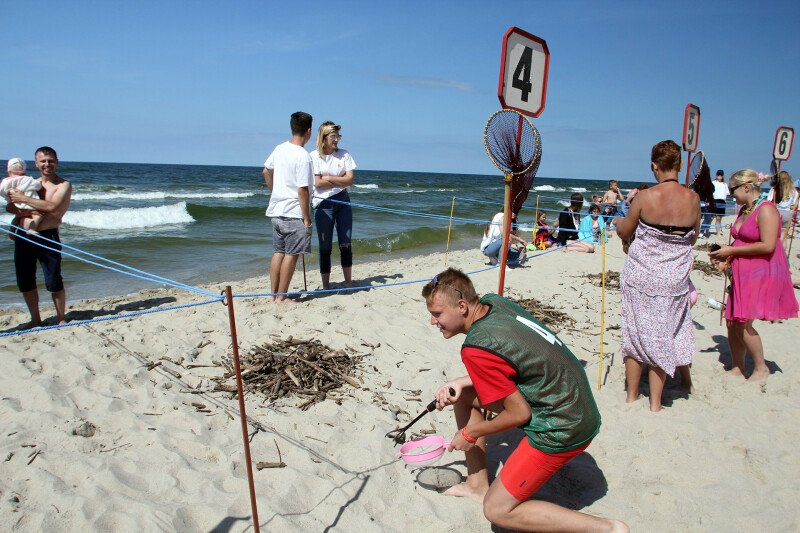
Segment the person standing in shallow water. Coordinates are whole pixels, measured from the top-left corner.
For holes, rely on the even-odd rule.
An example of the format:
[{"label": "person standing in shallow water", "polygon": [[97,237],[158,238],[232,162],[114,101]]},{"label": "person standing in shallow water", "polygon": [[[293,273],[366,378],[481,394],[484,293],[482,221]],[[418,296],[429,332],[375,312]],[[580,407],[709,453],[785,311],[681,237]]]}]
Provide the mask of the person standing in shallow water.
[{"label": "person standing in shallow water", "polygon": [[[452,404],[458,429],[448,449],[464,451],[467,465],[467,481],[450,488],[445,494],[482,502],[485,517],[495,525],[519,531],[628,531],[627,525],[620,521],[602,518],[567,509],[553,503],[528,499],[561,467],[588,447],[600,429],[600,417],[584,370],[580,362],[556,335],[526,311],[506,298],[493,294],[479,298],[471,281],[463,272],[450,268],[434,277],[422,290],[431,322],[446,339],[465,333],[461,357],[469,375],[445,383],[435,394],[438,410]],[[525,435],[492,484],[488,483],[485,436],[503,432],[521,426]],[[498,414],[489,420],[484,417],[483,409]]]},{"label": "person standing in shallow water", "polygon": [[56,151],[45,145],[35,151],[35,164],[41,175],[40,198],[30,198],[20,191],[13,190],[8,193],[11,203],[6,207],[7,211],[17,216],[26,216],[25,210],[16,208],[13,203],[25,203],[42,216],[37,225],[38,235],[29,235],[22,229],[15,230],[17,235],[14,240],[14,254],[17,285],[22,293],[32,321],[25,327],[37,327],[42,325],[36,279],[37,262],[41,265],[45,280],[45,287],[51,294],[56,313],[56,323],[66,323],[66,295],[61,270],[61,250],[59,228],[70,203],[72,190],[71,183],[57,175],[58,159]]},{"label": "person standing in shallow water", "polygon": [[315,178],[313,205],[315,209],[314,218],[316,224],[319,246],[320,270],[323,289],[330,289],[331,260],[333,232],[335,227],[340,252],[344,281],[347,287],[352,287],[352,211],[348,189],[354,182],[356,164],[349,152],[338,147],[341,127],[327,120],[319,128],[316,144],[318,148],[311,153]]}]

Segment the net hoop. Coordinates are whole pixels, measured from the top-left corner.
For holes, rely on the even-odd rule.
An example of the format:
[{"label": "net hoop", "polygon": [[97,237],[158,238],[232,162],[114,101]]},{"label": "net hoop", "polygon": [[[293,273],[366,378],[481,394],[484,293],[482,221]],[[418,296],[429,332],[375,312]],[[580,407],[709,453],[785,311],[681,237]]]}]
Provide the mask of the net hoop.
[{"label": "net hoop", "polygon": [[[541,157],[541,139],[538,131],[527,117],[515,110],[509,109],[502,109],[492,114],[489,118],[484,129],[484,146],[491,163],[507,176],[520,176],[529,173],[531,169],[538,167]],[[518,150],[519,161],[515,165],[511,165],[513,158],[509,152],[508,141],[513,136],[514,140],[519,139]],[[518,135],[518,130],[521,125],[521,135]],[[506,154],[501,150],[506,148]]]},{"label": "net hoop", "polygon": [[692,177],[692,185],[696,181],[704,166],[707,166],[703,150],[698,150],[692,157],[689,163],[689,170]]}]

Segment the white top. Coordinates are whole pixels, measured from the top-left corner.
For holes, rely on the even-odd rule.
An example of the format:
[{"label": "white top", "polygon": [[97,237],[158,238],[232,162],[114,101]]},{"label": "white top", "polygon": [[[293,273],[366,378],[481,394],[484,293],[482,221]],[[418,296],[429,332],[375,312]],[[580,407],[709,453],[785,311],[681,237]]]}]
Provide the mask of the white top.
[{"label": "white top", "polygon": [[[0,195],[9,203],[8,192],[15,189],[20,191],[27,196],[33,198],[38,198],[38,191],[42,188],[41,179],[35,179],[30,176],[9,176],[0,180]],[[33,209],[28,204],[18,203],[14,205],[21,209]]]},{"label": "white top", "polygon": [[[781,211],[791,211],[798,199],[798,194],[797,190],[793,190],[788,198],[784,198],[780,203],[776,204],[776,207]],[[771,188],[768,195],[767,200],[770,201],[774,201],[775,195],[775,189]]]},{"label": "white top", "polygon": [[299,187],[307,187],[310,193],[313,189],[314,181],[311,158],[304,148],[287,141],[277,146],[266,160],[264,164],[265,168],[273,169],[273,185],[266,216],[271,217],[282,217],[302,219],[298,193]]},{"label": "white top", "polygon": [[[312,159],[314,175],[344,176],[349,171],[356,170],[356,164],[349,152],[342,149],[338,149],[331,154],[320,156],[318,150],[312,151],[310,155]],[[333,187],[322,189],[314,188],[314,197],[312,203],[314,207],[318,206],[324,198],[329,198],[348,188],[338,187]]]},{"label": "white top", "polygon": [[483,238],[480,247],[482,253],[489,245],[502,238],[502,229],[504,214],[503,212],[498,212],[493,218],[487,234]]},{"label": "white top", "polygon": [[719,181],[715,179],[713,182],[714,188],[713,198],[716,200],[726,200],[729,193],[729,189],[727,184],[723,181]]}]

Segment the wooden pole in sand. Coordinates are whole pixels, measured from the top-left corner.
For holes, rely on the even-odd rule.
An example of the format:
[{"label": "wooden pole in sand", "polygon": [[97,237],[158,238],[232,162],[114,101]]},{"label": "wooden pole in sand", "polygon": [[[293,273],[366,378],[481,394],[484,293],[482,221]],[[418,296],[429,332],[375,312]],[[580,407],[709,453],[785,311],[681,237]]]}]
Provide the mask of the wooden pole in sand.
[{"label": "wooden pole in sand", "polygon": [[512,178],[511,174],[505,174],[504,212],[503,225],[503,238],[499,264],[500,268],[498,295],[502,296],[504,291],[504,283],[506,264],[508,253],[509,240],[511,221],[510,206],[511,184]]},{"label": "wooden pole in sand", "polygon": [[303,271],[304,291],[307,291],[306,269],[305,260],[304,254],[301,254]]},{"label": "wooden pole in sand", "polygon": [[456,201],[456,197],[454,194],[451,207],[450,219],[448,229],[448,234],[446,246],[446,249],[444,265],[447,266],[447,260],[448,256],[450,239],[451,235],[452,222],[453,218],[455,201]]},{"label": "wooden pole in sand", "polygon": [[228,307],[230,331],[232,342],[234,364],[236,376],[237,391],[244,447],[246,467],[248,479],[253,523],[255,533],[260,533],[260,528],[259,524],[252,465],[249,443],[249,439],[244,398],[243,384],[241,374],[233,301],[231,286],[226,286],[225,291],[225,298],[222,303]]},{"label": "wooden pole in sand", "polygon": [[600,339],[599,356],[600,360],[599,364],[598,385],[598,391],[602,388],[603,355],[604,339],[604,334],[605,328],[604,324],[605,314],[605,290],[606,268],[606,231],[603,224],[601,224],[601,232],[600,236],[602,243],[602,263],[601,286],[601,306],[600,329]]}]

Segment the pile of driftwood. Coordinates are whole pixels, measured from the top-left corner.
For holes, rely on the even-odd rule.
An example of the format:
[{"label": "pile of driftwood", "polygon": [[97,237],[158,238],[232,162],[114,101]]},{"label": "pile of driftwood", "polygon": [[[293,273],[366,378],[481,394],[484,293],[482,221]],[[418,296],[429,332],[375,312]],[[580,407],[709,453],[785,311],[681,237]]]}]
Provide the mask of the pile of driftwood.
[{"label": "pile of driftwood", "polygon": [[715,268],[709,263],[704,261],[698,260],[694,260],[693,270],[697,270],[707,275],[711,276],[722,277],[723,273],[719,271]]},{"label": "pile of driftwood", "polygon": [[575,321],[570,315],[544,304],[534,298],[513,300],[519,305],[531,314],[537,319],[549,327],[556,333],[560,332],[560,327],[574,325]]},{"label": "pile of driftwood", "polygon": [[[354,377],[357,366],[363,356],[356,354],[354,350],[333,350],[317,340],[305,340],[295,339],[290,336],[284,340],[274,337],[272,342],[254,348],[241,359],[243,385],[246,392],[256,393],[271,401],[281,398],[292,396],[305,399],[298,407],[303,411],[316,403],[324,400],[330,392],[346,384],[359,388],[360,384]],[[223,362],[228,372],[218,378],[214,390],[236,393],[235,376],[232,359]]]},{"label": "pile of driftwood", "polygon": [[[620,273],[615,271],[607,271],[605,275],[605,288],[619,290],[620,288]],[[602,286],[602,273],[598,273],[594,274],[586,274],[586,278],[590,280],[595,286],[600,287]]]}]

